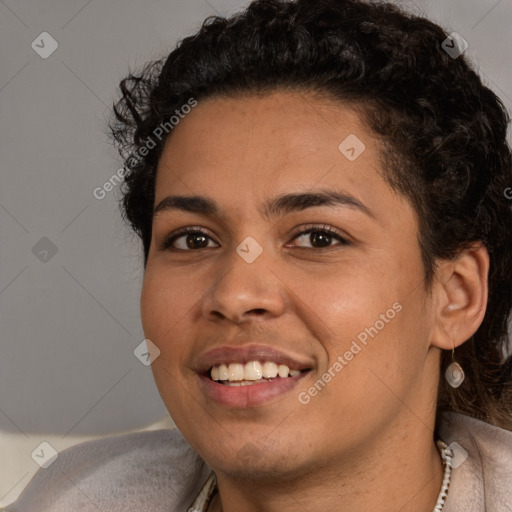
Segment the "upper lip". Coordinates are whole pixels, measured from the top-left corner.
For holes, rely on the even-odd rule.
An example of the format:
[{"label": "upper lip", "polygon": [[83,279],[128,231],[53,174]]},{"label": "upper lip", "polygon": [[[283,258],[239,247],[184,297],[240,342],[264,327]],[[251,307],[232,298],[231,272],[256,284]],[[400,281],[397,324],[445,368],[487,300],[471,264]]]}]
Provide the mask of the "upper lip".
[{"label": "upper lip", "polygon": [[256,344],[243,346],[224,346],[212,349],[198,357],[196,367],[198,373],[203,374],[207,373],[213,366],[217,366],[221,364],[240,363],[244,364],[255,360],[270,361],[288,366],[292,370],[303,370],[312,368],[312,361],[302,360],[295,356],[290,355],[265,345],[257,345]]}]

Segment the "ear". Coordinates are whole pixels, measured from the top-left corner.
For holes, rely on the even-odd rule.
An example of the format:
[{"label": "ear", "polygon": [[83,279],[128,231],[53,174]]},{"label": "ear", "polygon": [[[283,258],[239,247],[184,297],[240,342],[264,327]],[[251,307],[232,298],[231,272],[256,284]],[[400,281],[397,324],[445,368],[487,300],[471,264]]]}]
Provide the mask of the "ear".
[{"label": "ear", "polygon": [[488,288],[489,256],[487,250],[483,244],[479,243],[471,248],[463,251],[454,260],[443,260],[439,262],[433,287],[433,299],[435,323],[431,340],[432,345],[445,350],[450,350],[459,346],[469,339],[479,328],[483,320],[487,306]]}]

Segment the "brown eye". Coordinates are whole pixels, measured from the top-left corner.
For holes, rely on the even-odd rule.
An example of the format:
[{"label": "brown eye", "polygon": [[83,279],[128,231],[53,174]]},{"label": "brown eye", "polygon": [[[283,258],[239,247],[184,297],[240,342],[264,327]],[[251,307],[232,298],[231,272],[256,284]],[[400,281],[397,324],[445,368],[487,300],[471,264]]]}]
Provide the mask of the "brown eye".
[{"label": "brown eye", "polygon": [[298,238],[309,236],[309,238],[306,238],[313,247],[313,249],[319,249],[332,247],[333,239],[338,240],[340,243],[336,245],[350,245],[350,242],[339,234],[339,233],[329,226],[309,226],[308,229],[299,232],[294,238],[294,240]]},{"label": "brown eye", "polygon": [[[168,236],[163,243],[160,250],[179,250],[183,251],[192,250],[203,249],[208,247],[208,240],[211,239],[204,231],[193,228],[186,228]],[[175,247],[175,242],[181,239],[183,239],[179,247]]]}]

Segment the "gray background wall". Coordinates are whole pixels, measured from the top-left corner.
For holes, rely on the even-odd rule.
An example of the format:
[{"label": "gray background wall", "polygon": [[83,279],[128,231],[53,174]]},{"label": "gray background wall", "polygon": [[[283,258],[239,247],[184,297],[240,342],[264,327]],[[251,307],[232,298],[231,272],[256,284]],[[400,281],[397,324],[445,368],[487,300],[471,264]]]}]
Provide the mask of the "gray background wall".
[{"label": "gray background wall", "polygon": [[[4,468],[10,466],[4,455],[8,449],[2,434],[18,435],[25,440],[48,434],[62,437],[101,435],[141,428],[167,414],[152,379],[151,371],[137,360],[132,351],[144,339],[139,318],[139,295],[143,267],[138,244],[119,217],[115,190],[99,201],[92,193],[122,166],[105,135],[106,121],[120,81],[131,68],[169,52],[179,39],[198,29],[204,18],[215,13],[225,15],[249,3],[241,0],[111,0],[105,3],[98,0],[0,0],[0,239],[0,459]],[[478,65],[487,84],[501,96],[508,108],[512,109],[512,0],[416,0],[402,3],[461,34],[469,42],[468,54]],[[3,471],[0,475],[0,498],[19,481],[21,475]],[[48,36],[37,37],[46,31],[58,42],[58,49],[45,60],[30,46],[35,39],[41,53],[51,48]]]}]

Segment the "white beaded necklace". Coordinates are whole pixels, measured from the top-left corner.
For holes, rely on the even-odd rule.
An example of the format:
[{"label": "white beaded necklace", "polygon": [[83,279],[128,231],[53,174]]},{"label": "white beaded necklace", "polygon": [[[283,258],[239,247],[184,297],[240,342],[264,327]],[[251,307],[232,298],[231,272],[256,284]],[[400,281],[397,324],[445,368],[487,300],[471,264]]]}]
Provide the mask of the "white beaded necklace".
[{"label": "white beaded necklace", "polygon": [[433,512],[441,512],[444,506],[450,481],[452,464],[452,460],[454,455],[452,450],[444,442],[439,440],[436,444],[441,454],[443,460],[444,470],[444,475],[442,485],[437,501],[436,505]]}]

